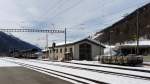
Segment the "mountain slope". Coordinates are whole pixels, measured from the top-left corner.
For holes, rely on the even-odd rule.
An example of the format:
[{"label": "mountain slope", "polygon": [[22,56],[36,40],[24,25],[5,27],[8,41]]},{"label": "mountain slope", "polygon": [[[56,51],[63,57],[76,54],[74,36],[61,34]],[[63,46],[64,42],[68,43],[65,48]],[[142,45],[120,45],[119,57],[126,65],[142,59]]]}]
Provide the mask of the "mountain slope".
[{"label": "mountain slope", "polygon": [[37,49],[41,49],[29,43],[23,41],[13,36],[5,34],[4,32],[0,32],[0,55],[4,55],[8,54],[9,51],[15,49],[23,50],[36,48]]},{"label": "mountain slope", "polygon": [[[149,35],[150,27],[150,3],[149,3],[144,6],[138,9],[124,18],[124,19],[121,20],[109,27],[102,30],[103,31],[98,32],[95,34],[96,40],[100,40],[102,42],[106,44],[109,43],[114,44],[119,43],[123,43],[129,41],[133,41],[137,39],[137,34],[139,33],[139,37],[143,39],[150,39],[150,33]],[[138,33],[137,30],[137,23],[139,27],[139,31]]]}]

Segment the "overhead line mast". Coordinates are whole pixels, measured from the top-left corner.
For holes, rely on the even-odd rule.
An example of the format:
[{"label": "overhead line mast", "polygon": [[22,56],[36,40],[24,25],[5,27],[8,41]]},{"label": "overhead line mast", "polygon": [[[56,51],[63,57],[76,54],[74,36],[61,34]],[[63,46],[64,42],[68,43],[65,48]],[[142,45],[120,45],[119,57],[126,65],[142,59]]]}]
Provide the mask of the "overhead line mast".
[{"label": "overhead line mast", "polygon": [[65,33],[65,31],[63,30],[47,30],[33,29],[0,29],[0,31],[7,32],[33,32],[46,33]]},{"label": "overhead line mast", "polygon": [[[57,29],[52,30],[48,30],[34,29],[0,29],[0,31],[5,32],[33,32],[42,33],[46,33],[46,50],[48,50],[48,33],[61,33],[65,34],[65,47],[66,45],[66,28],[63,30],[55,30]],[[54,28],[54,25],[53,26]],[[47,54],[48,56],[48,53]]]}]

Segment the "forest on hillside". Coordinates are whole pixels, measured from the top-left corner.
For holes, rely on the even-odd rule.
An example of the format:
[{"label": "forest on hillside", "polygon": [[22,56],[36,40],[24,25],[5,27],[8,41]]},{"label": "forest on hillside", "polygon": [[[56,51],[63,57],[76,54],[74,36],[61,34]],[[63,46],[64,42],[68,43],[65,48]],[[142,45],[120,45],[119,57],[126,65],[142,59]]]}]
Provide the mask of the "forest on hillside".
[{"label": "forest on hillside", "polygon": [[132,13],[128,15],[123,19],[119,21],[111,26],[102,30],[102,31],[96,33],[95,35],[102,34],[96,38],[95,39],[102,42],[102,43],[106,44],[111,43],[109,44],[123,43],[129,41],[133,41],[138,39],[138,37],[141,38],[146,39],[150,39],[150,3],[138,9]]}]

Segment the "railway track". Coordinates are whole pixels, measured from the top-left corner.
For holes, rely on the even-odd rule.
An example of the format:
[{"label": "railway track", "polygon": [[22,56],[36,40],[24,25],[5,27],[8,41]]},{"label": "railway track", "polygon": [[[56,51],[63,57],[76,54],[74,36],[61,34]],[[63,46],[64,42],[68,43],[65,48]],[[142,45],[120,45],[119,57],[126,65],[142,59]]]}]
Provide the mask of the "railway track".
[{"label": "railway track", "polygon": [[[34,62],[45,64],[56,66],[69,68],[83,70],[85,70],[93,72],[101,73],[115,75],[120,76],[133,78],[137,79],[150,80],[150,77],[142,76],[129,74],[116,72],[110,71],[101,70],[93,69],[86,68],[74,66],[65,65],[57,64],[49,63],[45,63],[37,61],[31,61]],[[127,69],[126,68],[126,70],[127,70]],[[146,73],[147,73],[147,72],[146,71]]]},{"label": "railway track", "polygon": [[[135,75],[130,74],[118,73],[110,71],[106,71],[102,70],[91,69],[80,67],[69,66],[67,65],[53,64],[52,62],[50,63],[44,63],[46,62],[43,63],[43,61],[29,60],[25,60],[29,62],[29,66],[31,62],[32,64],[32,62],[38,64],[39,63],[40,64],[45,64],[49,65],[54,66],[65,68],[66,68],[70,69],[68,68],[72,69],[76,70],[74,69],[79,70],[81,70],[93,72],[104,74],[109,75],[114,75],[119,76],[122,77],[120,76],[124,77],[136,79],[144,80],[147,81],[145,80],[150,81],[150,77],[148,76],[149,77],[145,76]],[[98,81],[100,82],[97,84],[106,84],[108,83],[102,82]],[[76,76],[76,74],[74,74],[77,79],[79,77],[80,79],[80,76]],[[64,72],[66,73],[62,72],[60,73],[68,74],[68,72]],[[92,82],[96,81],[97,80],[93,80]],[[52,69],[48,69],[49,71]],[[55,72],[59,72],[61,71],[57,71]],[[70,75],[72,75],[71,72]],[[20,61],[22,64],[21,60]],[[51,70],[54,71],[56,70]],[[86,82],[85,84],[87,84]]]},{"label": "railway track", "polygon": [[86,64],[80,63],[67,62],[64,63],[69,63],[73,64],[82,65],[90,66],[101,67],[112,68],[126,70],[134,71],[143,72],[150,73],[150,70],[146,70],[138,69],[129,68],[119,67],[111,66],[99,65]]},{"label": "railway track", "polygon": [[20,65],[24,67],[38,71],[47,73],[55,75],[61,77],[74,81],[80,84],[109,84],[104,82],[103,82],[91,79],[83,77],[81,77],[79,76],[66,73],[54,70],[41,67],[29,64],[22,63],[20,62],[16,62],[8,60],[4,60],[6,61],[14,63]]}]

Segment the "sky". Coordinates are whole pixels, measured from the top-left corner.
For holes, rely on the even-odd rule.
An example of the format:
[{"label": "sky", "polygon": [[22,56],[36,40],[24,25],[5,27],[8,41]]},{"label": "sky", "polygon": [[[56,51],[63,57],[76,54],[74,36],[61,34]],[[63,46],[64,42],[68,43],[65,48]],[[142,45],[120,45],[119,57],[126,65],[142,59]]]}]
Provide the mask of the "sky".
[{"label": "sky", "polygon": [[[128,14],[129,14],[138,8],[148,3],[150,3],[150,0],[0,0],[0,28],[18,28],[49,29],[62,29],[67,28],[67,41],[69,42],[82,39],[99,31],[111,25],[121,19]],[[21,33],[9,33],[7,34],[13,35],[25,41],[29,42],[33,44],[41,47],[45,47],[46,43],[46,34],[44,33],[23,33],[19,32]],[[50,47],[53,41],[54,42],[59,43],[63,43],[64,41],[64,34],[48,34],[49,42],[48,42]]]}]

